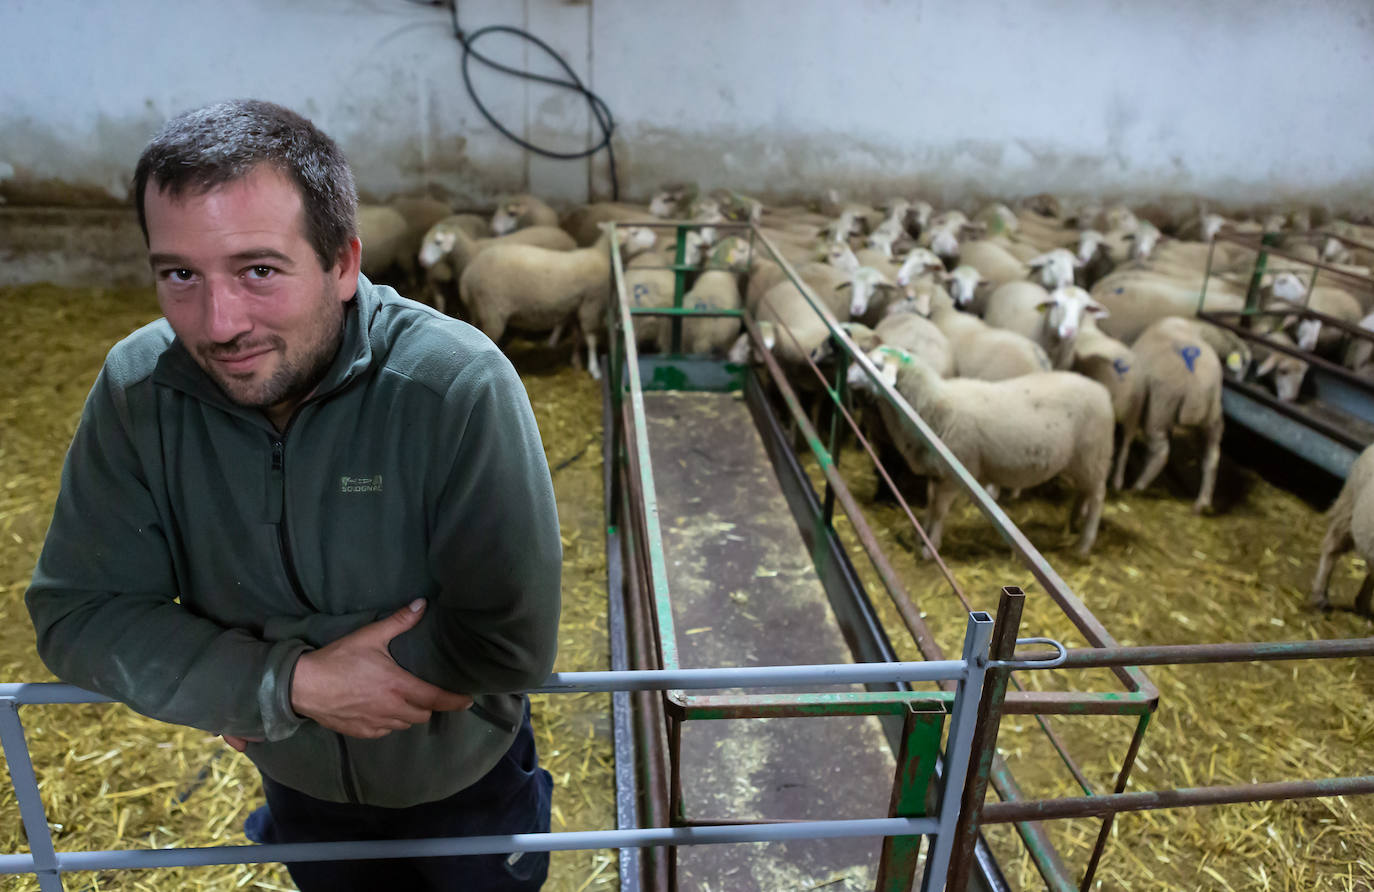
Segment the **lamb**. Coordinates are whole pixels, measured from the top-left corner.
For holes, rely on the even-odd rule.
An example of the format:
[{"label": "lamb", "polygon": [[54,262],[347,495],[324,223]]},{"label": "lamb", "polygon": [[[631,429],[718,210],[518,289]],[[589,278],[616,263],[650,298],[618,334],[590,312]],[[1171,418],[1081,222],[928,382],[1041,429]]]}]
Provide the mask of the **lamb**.
[{"label": "lamb", "polygon": [[[859,349],[867,354],[884,345],[900,349],[926,363],[942,377],[951,377],[954,373],[954,357],[948,340],[934,323],[914,312],[899,311],[888,315],[874,328],[853,322],[843,323],[843,327]],[[824,358],[829,351],[823,347],[819,355]]]},{"label": "lamb", "polygon": [[1093,316],[1085,317],[1075,345],[1075,354],[1072,369],[1102,384],[1110,395],[1116,422],[1122,426],[1122,443],[1115,460],[1112,481],[1113,490],[1123,489],[1126,458],[1138,428],[1146,394],[1146,379],[1131,349],[1121,342],[1104,334],[1097,327]]},{"label": "lamb", "polygon": [[580,206],[567,214],[560,220],[561,227],[573,237],[580,248],[594,245],[601,235],[603,223],[614,222],[622,224],[656,222],[657,218],[641,207],[624,203],[608,202],[600,202]]},{"label": "lamb", "polygon": [[1176,426],[1200,428],[1206,437],[1200,489],[1192,508],[1195,514],[1210,508],[1218,467],[1223,424],[1221,399],[1222,383],[1221,365],[1215,353],[1200,336],[1193,321],[1167,316],[1149,326],[1131,346],[1146,380],[1146,407],[1143,427],[1148,449],[1147,461],[1133,487],[1136,491],[1144,490],[1157,477],[1167,461],[1170,435]]},{"label": "lamb", "polygon": [[489,238],[473,238],[468,233],[472,227],[466,218],[472,215],[454,215],[438,222],[425,234],[418,251],[418,262],[426,271],[426,278],[435,300],[435,308],[445,312],[449,298],[454,297],[463,272],[474,257],[493,246],[519,244],[561,251],[571,250],[576,247],[574,238],[558,227],[538,226],[521,229],[504,236]]},{"label": "lamb", "polygon": [[[927,297],[930,319],[948,339],[955,361],[954,373],[959,377],[995,381],[1051,370],[1051,364],[1044,350],[1033,341],[1014,332],[989,327],[978,317],[957,310],[951,297],[936,285]],[[919,311],[919,298],[911,298],[890,308],[888,312]]]},{"label": "lamb", "polygon": [[[468,264],[460,280],[460,297],[475,324],[493,341],[499,341],[509,324],[535,330],[552,330],[575,313],[586,341],[588,370],[595,379],[600,377],[596,354],[597,335],[601,328],[611,276],[610,243],[612,227],[608,227],[594,246],[564,252],[525,245],[498,245],[484,250]],[[646,228],[616,229],[623,257],[630,258],[650,248],[654,242],[654,233]]]},{"label": "lamb", "polygon": [[988,298],[984,319],[989,325],[1019,333],[1039,343],[1049,355],[1054,369],[1067,369],[1073,362],[1075,340],[1085,315],[1092,314],[1103,316],[1108,312],[1083,289],[1068,284],[1049,292],[1032,282],[1013,282],[999,286]]},{"label": "lamb", "polygon": [[[1097,535],[1111,461],[1113,422],[1111,399],[1102,385],[1071,372],[1045,372],[997,382],[941,378],[927,364],[891,347],[880,347],[870,355],[885,381],[895,389],[980,484],[1019,489],[1037,485],[1062,475],[1078,495],[1069,518],[1083,520],[1077,550],[1083,557],[1089,553]],[[880,400],[878,408],[897,446],[914,472],[934,475],[925,525],[932,546],[938,550],[945,516],[961,487],[930,461],[925,444],[908,430],[904,419],[885,398]],[[857,364],[849,369],[849,383],[859,390],[876,389],[864,369]]]},{"label": "lamb", "polygon": [[502,201],[493,215],[491,222],[491,229],[496,236],[505,235],[520,229],[536,226],[559,227],[559,219],[557,213],[543,201],[531,195],[519,195]]},{"label": "lamb", "polygon": [[[1312,585],[1310,606],[1324,610],[1330,608],[1329,582],[1336,558],[1354,548],[1367,561],[1370,567],[1374,567],[1374,485],[1374,445],[1365,449],[1354,462],[1336,500],[1327,513],[1328,528],[1322,542],[1317,569]],[[1374,594],[1374,569],[1367,574],[1354,600],[1354,611],[1371,617],[1371,598]]]},{"label": "lamb", "polygon": [[[978,240],[956,245],[956,251],[959,265],[969,266],[977,269],[982,279],[995,285],[1026,279],[1030,271],[1027,265],[1000,244],[986,240]],[[936,254],[948,256],[939,250],[935,249]]]}]

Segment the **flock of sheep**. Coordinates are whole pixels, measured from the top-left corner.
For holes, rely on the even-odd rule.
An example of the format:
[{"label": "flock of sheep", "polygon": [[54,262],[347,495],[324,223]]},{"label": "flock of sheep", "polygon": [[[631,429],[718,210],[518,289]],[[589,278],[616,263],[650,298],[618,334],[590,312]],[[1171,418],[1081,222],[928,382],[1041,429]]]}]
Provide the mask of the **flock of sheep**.
[{"label": "flock of sheep", "polygon": [[[919,413],[966,468],[994,494],[1063,478],[1077,495],[1070,519],[1081,527],[1077,550],[1086,555],[1093,546],[1108,483],[1123,488],[1128,451],[1139,432],[1148,452],[1133,488],[1148,487],[1167,463],[1170,435],[1180,428],[1195,429],[1206,439],[1195,512],[1210,508],[1220,450],[1222,376],[1271,381],[1279,400],[1296,399],[1308,364],[1265,343],[1296,347],[1374,375],[1369,345],[1297,314],[1300,305],[1350,324],[1374,330],[1374,293],[1338,277],[1314,286],[1308,265],[1271,260],[1260,294],[1265,315],[1250,318],[1254,341],[1196,318],[1197,310],[1242,311],[1256,252],[1216,236],[1221,229],[1281,234],[1284,251],[1367,277],[1374,254],[1314,230],[1302,210],[1253,222],[1205,214],[1162,229],[1123,206],[1066,208],[1050,195],[1027,199],[1016,209],[993,203],[972,215],[898,198],[879,208],[832,199],[812,207],[768,207],[734,192],[663,189],[646,207],[617,203],[590,203],[563,216],[528,194],[504,201],[491,218],[455,213],[437,200],[411,199],[359,209],[365,273],[374,278],[396,271],[423,279],[422,292],[435,307],[462,316],[499,342],[508,329],[551,333],[551,344],[572,324],[585,342],[587,368],[594,376],[611,286],[610,221],[616,222],[627,296],[636,306],[668,308],[673,301],[677,244],[670,230],[636,225],[686,219],[695,225],[687,235],[686,262],[696,269],[682,305],[693,310],[746,308],[757,320],[766,345],[785,370],[830,361],[834,345],[829,328],[770,255],[783,256],[902,397]],[[1367,507],[1357,496],[1355,483],[1374,476],[1374,458],[1357,466],[1335,508],[1312,598],[1322,606],[1333,555],[1352,546],[1374,560],[1374,486]],[[915,472],[931,477],[925,528],[935,547],[958,484],[941,476],[883,398],[876,400],[887,436]],[[736,317],[684,320],[681,351],[747,360],[750,346]],[[639,346],[668,350],[669,324],[661,317],[637,317]],[[1374,228],[1330,220],[1323,230],[1374,245]],[[732,222],[753,222],[770,250],[753,243]],[[878,389],[857,364],[849,380],[859,392]],[[1356,605],[1367,612],[1374,586],[1367,582]]]}]

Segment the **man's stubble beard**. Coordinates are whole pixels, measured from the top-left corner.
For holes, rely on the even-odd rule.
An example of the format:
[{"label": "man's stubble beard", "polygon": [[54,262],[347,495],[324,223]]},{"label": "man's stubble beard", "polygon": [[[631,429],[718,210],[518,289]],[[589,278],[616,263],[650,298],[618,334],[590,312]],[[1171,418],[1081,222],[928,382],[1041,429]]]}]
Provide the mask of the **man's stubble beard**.
[{"label": "man's stubble beard", "polygon": [[[325,287],[321,294],[322,310],[335,317],[330,325],[321,329],[319,338],[304,347],[298,356],[287,355],[285,339],[278,335],[271,335],[261,340],[231,342],[226,345],[203,345],[199,350],[202,366],[231,401],[240,406],[266,411],[285,402],[302,400],[314,391],[327,373],[341,345],[343,336],[344,308]],[[264,383],[254,385],[217,371],[212,357],[219,353],[230,354],[270,346],[280,358],[280,365]]]}]

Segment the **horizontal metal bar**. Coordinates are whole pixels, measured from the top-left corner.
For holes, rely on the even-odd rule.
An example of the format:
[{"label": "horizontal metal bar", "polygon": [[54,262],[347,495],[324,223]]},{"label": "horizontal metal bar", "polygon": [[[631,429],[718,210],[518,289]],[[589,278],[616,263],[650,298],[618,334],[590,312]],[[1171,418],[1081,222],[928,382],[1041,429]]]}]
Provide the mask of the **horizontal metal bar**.
[{"label": "horizontal metal bar", "polygon": [[[541,686],[530,689],[525,693],[572,693],[667,690],[713,690],[750,687],[830,685],[931,681],[963,678],[968,668],[961,660],[903,662],[823,664],[688,669],[638,670],[553,673]],[[0,701],[7,700],[22,705],[110,702],[108,698],[71,685],[56,683],[0,684]]]},{"label": "horizontal metal bar", "polygon": [[[1352,639],[1331,639],[1270,642],[1246,642],[1069,649],[1061,668],[1100,668],[1124,666],[1248,662],[1374,656],[1374,637]],[[1017,654],[1018,659],[1036,660],[1047,659],[1055,655],[1055,651],[1033,651]],[[1024,668],[1055,668],[1050,666],[1039,667],[1032,663]]]},{"label": "horizontal metal bar", "polygon": [[1290,781],[1205,787],[1012,802],[988,804],[983,811],[982,824],[988,824],[1103,816],[1123,812],[1220,805],[1374,793],[1374,775],[1303,781]]},{"label": "horizontal metal bar", "polygon": [[[380,840],[185,848],[57,853],[59,871],[71,871],[207,866],[212,865],[333,860],[338,861],[391,858],[441,857],[493,853],[559,851],[789,841],[794,840],[880,837],[933,834],[939,827],[935,818],[879,818],[826,821],[783,822],[766,824],[701,826],[439,838],[415,840]],[[4,855],[0,857],[0,874],[33,873],[33,858],[29,855]]]},{"label": "horizontal metal bar", "polygon": [[728,317],[740,318],[744,315],[744,311],[737,309],[695,309],[684,307],[677,308],[673,307],[656,308],[652,307],[633,307],[630,311],[633,316],[665,316],[688,317],[697,316],[705,318]]}]

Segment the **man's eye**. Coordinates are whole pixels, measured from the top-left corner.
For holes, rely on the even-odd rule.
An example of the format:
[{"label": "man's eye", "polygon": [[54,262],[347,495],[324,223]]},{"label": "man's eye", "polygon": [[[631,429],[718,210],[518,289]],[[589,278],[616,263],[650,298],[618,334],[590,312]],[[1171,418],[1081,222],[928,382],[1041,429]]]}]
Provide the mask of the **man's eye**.
[{"label": "man's eye", "polygon": [[163,277],[175,282],[182,283],[190,281],[195,275],[190,270],[183,268],[163,270]]},{"label": "man's eye", "polygon": [[271,267],[263,265],[258,265],[250,268],[249,275],[253,278],[260,279],[264,279],[270,276],[275,270]]}]

